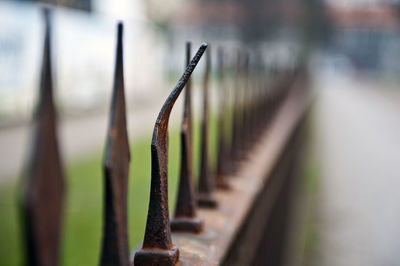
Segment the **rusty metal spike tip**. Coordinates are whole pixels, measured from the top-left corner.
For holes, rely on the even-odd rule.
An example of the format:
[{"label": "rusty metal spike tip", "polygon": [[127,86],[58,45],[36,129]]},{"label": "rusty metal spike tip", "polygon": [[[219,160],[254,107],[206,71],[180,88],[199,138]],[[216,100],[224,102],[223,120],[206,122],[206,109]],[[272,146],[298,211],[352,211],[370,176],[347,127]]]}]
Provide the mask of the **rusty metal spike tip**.
[{"label": "rusty metal spike tip", "polygon": [[123,27],[120,22],[117,27],[117,40],[116,57],[113,92],[111,106],[111,113],[110,122],[107,134],[105,156],[103,164],[104,170],[104,188],[105,192],[104,203],[104,224],[100,265],[105,266],[109,266],[113,265],[120,266],[125,266],[129,265],[129,249],[127,227],[127,201],[130,153],[128,136],[126,122],[126,112],[124,90],[123,67],[123,48],[122,43]]},{"label": "rusty metal spike tip", "polygon": [[203,43],[185,70],[182,76],[162,107],[155,124],[154,129],[151,147],[151,158],[152,164],[151,181],[150,198],[148,214],[144,239],[142,249],[136,252],[134,258],[133,265],[175,265],[179,257],[179,249],[172,244],[168,208],[168,175],[167,171],[168,161],[168,124],[170,113],[175,102],[206,49],[208,44]]},{"label": "rusty metal spike tip", "polygon": [[[171,223],[171,231],[197,233],[201,232],[204,226],[203,218],[197,217],[196,210],[197,206],[195,197],[193,176],[192,159],[192,135],[191,96],[190,78],[186,85],[183,118],[181,130],[181,164],[178,194],[175,211],[175,216]],[[189,64],[191,56],[191,42],[186,42],[186,65]]]},{"label": "rusty metal spike tip", "polygon": [[[189,133],[189,138],[191,138],[192,123],[191,118],[191,79],[190,77],[188,81],[187,81],[185,93],[184,104],[183,120],[182,124],[187,124]],[[186,60],[185,67],[186,67],[190,64],[191,56],[191,42],[186,42]]]},{"label": "rusty metal spike tip", "polygon": [[30,156],[27,166],[27,170],[23,176],[26,182],[22,182],[21,193],[21,201],[23,225],[25,230],[26,236],[27,264],[34,265],[59,265],[59,252],[65,188],[64,175],[57,137],[56,120],[56,112],[53,99],[53,90],[51,60],[51,36],[49,10],[44,10],[45,30],[45,34],[39,98],[34,121],[34,133]]},{"label": "rusty metal spike tip", "polygon": [[200,169],[200,173],[198,185],[198,191],[197,202],[200,207],[210,208],[214,208],[218,206],[217,202],[213,195],[214,185],[214,179],[213,174],[211,171],[209,153],[209,108],[208,104],[209,92],[209,76],[211,63],[210,54],[210,50],[208,50],[206,60],[206,67],[203,80],[203,110],[201,132],[201,148]]},{"label": "rusty metal spike tip", "polygon": [[[49,6],[44,6],[42,9],[45,25],[45,30],[46,34],[49,33],[49,30],[51,26],[51,10]],[[46,35],[45,38],[47,37]]]},{"label": "rusty metal spike tip", "polygon": [[53,82],[52,77],[51,54],[51,10],[47,7],[43,8],[43,13],[45,24],[45,31],[43,57],[41,73],[40,86],[40,92],[39,105],[38,112],[42,107],[42,106],[50,101],[53,106]]},{"label": "rusty metal spike tip", "polygon": [[[169,118],[170,113],[175,102],[185,85],[188,81],[192,73],[208,46],[208,43],[203,43],[198,50],[188,66],[186,68],[183,74],[177,83],[175,87],[166,100],[157,118],[156,122],[155,127],[168,126]],[[153,141],[154,139],[154,135],[155,131],[153,133]]]},{"label": "rusty metal spike tip", "polygon": [[[114,82],[116,82],[120,81],[120,78],[123,77],[123,24],[122,22],[118,22],[117,25],[117,41],[116,60],[115,71]],[[116,86],[116,84],[113,85]]]}]

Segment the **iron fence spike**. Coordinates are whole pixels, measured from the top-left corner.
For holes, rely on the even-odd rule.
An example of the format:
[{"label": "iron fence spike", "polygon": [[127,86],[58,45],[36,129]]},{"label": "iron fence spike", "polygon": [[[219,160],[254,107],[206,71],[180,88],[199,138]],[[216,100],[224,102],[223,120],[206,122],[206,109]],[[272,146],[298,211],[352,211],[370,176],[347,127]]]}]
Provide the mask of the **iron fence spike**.
[{"label": "iron fence spike", "polygon": [[206,53],[206,66],[203,81],[203,101],[202,112],[200,150],[201,154],[200,161],[200,172],[198,186],[198,200],[197,200],[199,207],[205,207],[214,208],[218,205],[216,200],[213,194],[214,186],[215,186],[213,174],[211,170],[210,164],[209,151],[209,106],[208,102],[209,96],[209,80],[211,60],[210,57],[210,48]]},{"label": "iron fence spike", "polygon": [[57,117],[53,97],[53,86],[51,50],[51,26],[50,9],[44,9],[45,27],[45,35],[41,76],[40,85],[40,94],[34,121],[34,132],[31,152],[26,171],[24,175],[25,181],[22,188],[22,198],[23,224],[27,238],[26,242],[27,254],[27,263],[30,265],[59,265],[59,260],[60,238],[63,213],[65,185],[62,161],[59,149],[57,134]]},{"label": "iron fence spike", "polygon": [[[198,233],[202,231],[204,223],[203,224],[203,219],[197,216],[197,205],[195,197],[193,174],[193,162],[192,125],[191,96],[191,81],[189,79],[186,85],[185,92],[185,96],[183,116],[181,131],[181,166],[179,183],[178,194],[174,218],[171,222],[171,230],[174,231]],[[191,55],[191,42],[186,42],[186,66],[190,63]]]},{"label": "iron fence spike", "polygon": [[151,183],[150,198],[148,214],[144,239],[142,249],[136,252],[133,261],[134,265],[175,265],[179,257],[179,249],[173,245],[171,238],[169,217],[168,208],[168,174],[167,170],[168,162],[168,124],[171,110],[176,100],[187,82],[200,59],[207,48],[207,44],[203,43],[193,58],[175,87],[166,100],[157,118],[154,128],[151,148],[152,164]]},{"label": "iron fence spike", "polygon": [[240,87],[239,82],[240,84],[241,66],[241,54],[238,50],[235,68],[236,74],[234,78],[235,80],[235,84],[232,89],[233,93],[232,119],[232,123],[231,130],[232,131],[231,138],[231,142],[230,147],[231,145],[230,156],[230,172],[236,171],[240,142],[240,101],[240,97],[239,93]]},{"label": "iron fence spike", "polygon": [[129,250],[127,226],[127,200],[129,173],[130,153],[126,117],[126,109],[124,87],[123,60],[123,25],[120,21],[117,26],[117,39],[116,58],[112,99],[111,103],[110,122],[107,134],[105,153],[103,164],[104,170],[104,224],[100,265],[108,266],[115,265],[124,266],[129,265]]},{"label": "iron fence spike", "polygon": [[224,52],[222,47],[219,47],[217,52],[218,64],[219,83],[218,94],[218,104],[219,108],[218,113],[218,127],[217,156],[216,179],[216,184],[217,188],[224,189],[229,189],[230,187],[227,178],[228,171],[227,166],[228,150],[226,129],[227,113],[227,96],[224,73],[225,72],[224,63]]}]

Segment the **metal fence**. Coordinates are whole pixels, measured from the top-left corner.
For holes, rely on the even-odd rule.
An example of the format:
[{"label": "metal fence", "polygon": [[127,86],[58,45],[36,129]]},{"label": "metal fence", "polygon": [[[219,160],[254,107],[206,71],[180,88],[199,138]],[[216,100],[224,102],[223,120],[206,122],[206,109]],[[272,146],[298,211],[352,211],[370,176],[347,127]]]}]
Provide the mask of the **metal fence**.
[{"label": "metal fence", "polygon": [[[151,145],[151,188],[147,221],[143,245],[133,251],[129,250],[127,227],[127,202],[130,153],[126,120],[123,66],[123,25],[119,23],[117,29],[117,43],[113,93],[103,166],[104,178],[104,225],[100,265],[107,265],[217,265],[283,265],[286,235],[289,224],[288,216],[292,193],[298,172],[303,136],[304,122],[309,104],[306,87],[307,77],[304,68],[300,65],[293,69],[275,73],[274,81],[265,85],[262,71],[251,66],[248,53],[238,52],[234,88],[227,88],[225,80],[226,65],[224,61],[225,54],[222,48],[218,48],[218,146],[216,169],[210,165],[209,136],[209,81],[211,56],[207,44],[202,44],[192,59],[190,43],[186,46],[187,65],[183,74],[163,105],[155,123]],[[53,99],[53,81],[51,63],[51,35],[49,11],[45,11],[46,27],[39,102],[37,107],[31,155],[22,190],[22,210],[26,240],[27,260],[30,265],[59,265],[60,235],[66,186],[56,133],[57,116]],[[178,194],[175,212],[170,220],[168,206],[168,121],[175,102],[184,89],[184,111],[181,129],[181,164]],[[190,76],[204,54],[206,65],[203,82],[203,98],[201,128],[201,159],[198,185],[194,183],[191,96]],[[233,103],[228,100],[233,97]]]}]

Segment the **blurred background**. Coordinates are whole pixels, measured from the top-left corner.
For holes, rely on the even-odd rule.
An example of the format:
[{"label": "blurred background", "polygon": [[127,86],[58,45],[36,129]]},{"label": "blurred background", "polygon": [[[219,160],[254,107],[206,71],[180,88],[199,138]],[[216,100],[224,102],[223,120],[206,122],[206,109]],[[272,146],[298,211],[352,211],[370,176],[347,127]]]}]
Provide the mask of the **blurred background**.
[{"label": "blurred background", "polygon": [[[238,50],[250,53],[250,63],[263,69],[267,79],[280,70],[289,70],[300,64],[306,65],[311,76],[310,86],[314,94],[310,148],[307,153],[303,192],[298,208],[300,225],[303,229],[295,241],[296,251],[288,261],[298,265],[400,265],[398,251],[400,247],[400,194],[396,191],[400,184],[400,93],[399,89],[400,59],[400,0],[283,0],[279,1],[199,0],[93,0],[19,1],[0,1],[0,265],[21,265],[24,259],[17,207],[19,179],[22,175],[30,145],[31,121],[38,94],[44,32],[44,23],[41,10],[44,4],[53,6],[53,69],[62,156],[65,160],[68,188],[62,247],[62,265],[98,265],[100,248],[102,207],[102,181],[101,162],[110,105],[114,63],[117,20],[125,24],[124,48],[125,80],[129,130],[132,152],[129,210],[130,246],[134,247],[142,240],[147,208],[150,170],[150,134],[159,108],[183,71],[185,41],[192,41],[195,50],[204,40],[211,44],[212,64],[211,94],[215,96],[216,47],[224,47],[227,66],[234,66]],[[174,206],[179,157],[179,131],[181,101],[178,101],[171,125],[170,206]],[[200,63],[193,76],[195,95],[199,94],[204,63]],[[196,120],[199,115],[199,97],[194,97]],[[198,169],[198,144],[195,148],[195,169]],[[216,97],[210,97],[215,110]],[[232,87],[235,81],[232,77],[228,82]],[[216,128],[214,120],[212,130]]]}]

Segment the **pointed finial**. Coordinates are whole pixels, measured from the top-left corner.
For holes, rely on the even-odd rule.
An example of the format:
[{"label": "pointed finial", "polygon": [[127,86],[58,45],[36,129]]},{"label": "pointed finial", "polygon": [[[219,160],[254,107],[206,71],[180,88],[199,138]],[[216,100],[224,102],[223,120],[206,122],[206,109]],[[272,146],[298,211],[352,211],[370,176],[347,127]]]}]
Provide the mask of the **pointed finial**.
[{"label": "pointed finial", "polygon": [[59,265],[59,260],[60,240],[64,201],[65,186],[64,175],[57,137],[56,120],[56,114],[53,97],[53,88],[51,58],[51,32],[50,9],[44,9],[45,27],[45,36],[40,87],[40,94],[35,116],[34,125],[34,133],[30,156],[24,178],[22,190],[22,197],[23,223],[27,237],[26,241],[27,255],[27,262],[31,265]]},{"label": "pointed finial", "polygon": [[200,169],[200,173],[198,187],[198,203],[199,207],[204,207],[213,208],[217,206],[217,202],[213,195],[214,186],[214,182],[210,167],[209,159],[209,115],[208,104],[209,76],[211,60],[210,59],[210,49],[206,53],[206,67],[203,80],[203,102],[202,111],[203,111],[201,127],[201,148]]},{"label": "pointed finial", "polygon": [[129,265],[129,250],[127,226],[127,200],[130,154],[126,118],[126,112],[124,88],[123,61],[123,27],[122,23],[118,23],[117,30],[117,39],[116,58],[113,89],[111,105],[110,120],[107,135],[105,153],[103,164],[104,176],[104,221],[101,258],[100,265],[105,266],[125,266]]},{"label": "pointed finial", "polygon": [[171,237],[168,206],[168,124],[171,110],[176,100],[184,87],[207,47],[207,44],[203,43],[190,63],[186,68],[184,73],[171,93],[166,100],[157,118],[154,128],[151,149],[152,170],[151,177],[151,184],[149,208],[143,245],[142,249],[136,252],[134,258],[134,265],[175,265],[179,257],[179,249],[172,244]]},{"label": "pointed finial", "polygon": [[[184,112],[181,130],[181,168],[180,173],[179,186],[174,219],[171,222],[171,230],[173,231],[199,233],[203,228],[203,219],[197,216],[197,205],[195,197],[192,162],[193,149],[192,148],[192,126],[191,103],[191,84],[189,79],[187,83],[185,91]],[[189,64],[191,56],[191,42],[186,42],[186,65]]]}]

